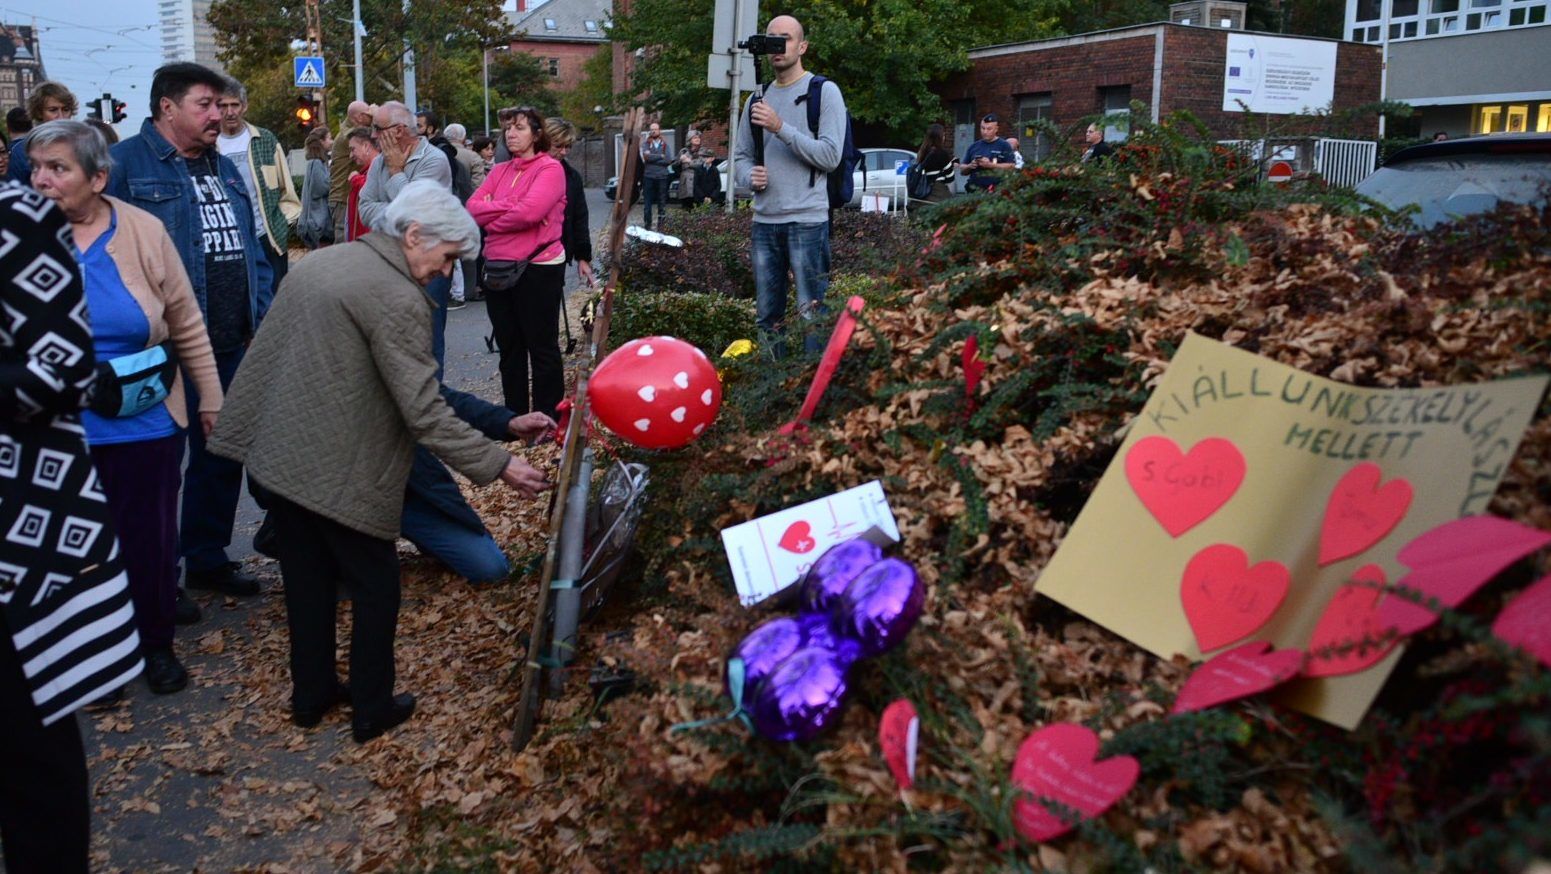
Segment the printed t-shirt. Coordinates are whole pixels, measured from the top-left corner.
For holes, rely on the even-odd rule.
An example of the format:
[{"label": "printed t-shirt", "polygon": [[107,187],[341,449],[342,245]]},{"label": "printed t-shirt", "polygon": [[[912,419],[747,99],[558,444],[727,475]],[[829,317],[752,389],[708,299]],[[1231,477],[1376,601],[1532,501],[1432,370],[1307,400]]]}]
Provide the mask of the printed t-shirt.
[{"label": "printed t-shirt", "polygon": [[241,347],[252,335],[247,259],[242,231],[235,211],[236,205],[219,176],[216,155],[208,150],[201,157],[185,159],[198,200],[198,215],[202,228],[201,240],[205,259],[205,275],[206,319],[213,351],[228,352]]}]

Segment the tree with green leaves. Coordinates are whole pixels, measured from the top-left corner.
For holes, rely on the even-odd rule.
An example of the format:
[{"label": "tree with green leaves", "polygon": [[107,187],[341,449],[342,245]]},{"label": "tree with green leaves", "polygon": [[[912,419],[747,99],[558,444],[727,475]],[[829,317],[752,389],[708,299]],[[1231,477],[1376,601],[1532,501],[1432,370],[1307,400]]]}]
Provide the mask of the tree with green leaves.
[{"label": "tree with green leaves", "polygon": [[[943,115],[932,86],[969,66],[967,50],[981,45],[1041,38],[1060,34],[1060,16],[1073,4],[1066,0],[796,0],[781,10],[803,21],[810,46],[804,66],[835,80],[843,88],[850,113],[859,120],[884,125],[914,141],[925,124]],[[727,91],[708,88],[705,82],[715,0],[637,0],[630,13],[616,18],[612,36],[637,53],[633,77],[636,94],[618,96],[625,102],[639,101],[672,124],[688,124],[726,117]]]},{"label": "tree with green leaves", "polygon": [[[361,0],[365,96],[370,103],[403,98],[401,59],[406,39],[415,51],[418,102],[451,120],[461,120],[472,129],[482,125],[481,50],[507,37],[507,27],[500,0],[466,0],[457,4],[411,0],[407,11],[402,0]],[[275,131],[289,145],[299,145],[302,135],[291,118],[296,93],[291,80],[291,58],[298,53],[292,46],[307,35],[303,3],[290,0],[214,0],[207,15],[229,70],[249,88],[251,120]],[[326,98],[330,124],[337,123],[354,93],[353,46],[351,0],[320,0],[320,16],[328,83]]]}]

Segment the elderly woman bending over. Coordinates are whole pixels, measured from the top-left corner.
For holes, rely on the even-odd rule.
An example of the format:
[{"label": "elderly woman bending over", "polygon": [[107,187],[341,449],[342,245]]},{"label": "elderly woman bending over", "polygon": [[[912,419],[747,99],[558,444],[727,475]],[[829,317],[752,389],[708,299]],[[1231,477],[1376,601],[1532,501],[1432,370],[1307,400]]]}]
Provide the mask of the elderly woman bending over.
[{"label": "elderly woman bending over", "polygon": [[[432,345],[432,315],[437,305],[424,288],[478,250],[479,229],[445,184],[424,180],[409,183],[389,205],[375,232],[354,243],[320,249],[292,269],[233,382],[220,423],[209,443],[211,452],[244,463],[250,477],[271,493],[291,641],[292,720],[305,728],[317,724],[335,704],[350,698],[354,738],[362,743],[407,720],[414,709],[414,696],[394,693],[394,640],[400,597],[396,546],[413,451],[417,442],[477,484],[499,479],[529,497],[548,488],[546,476],[457,418],[441,395]],[[354,595],[348,689],[334,674],[336,583],[346,581]]]},{"label": "elderly woman bending over", "polygon": [[100,132],[82,121],[58,120],[39,125],[26,140],[33,188],[59,205],[69,221],[80,258],[94,349],[102,375],[91,408],[81,414],[87,441],[118,530],[146,662],[146,678],[151,691],[165,695],[185,688],[189,677],[173,651],[177,580],[178,498],[188,413],[179,369],[192,380],[199,394],[199,427],[208,435],[222,406],[222,393],[205,324],[178,252],[160,220],[135,206],[103,194],[111,170],[108,145]]}]

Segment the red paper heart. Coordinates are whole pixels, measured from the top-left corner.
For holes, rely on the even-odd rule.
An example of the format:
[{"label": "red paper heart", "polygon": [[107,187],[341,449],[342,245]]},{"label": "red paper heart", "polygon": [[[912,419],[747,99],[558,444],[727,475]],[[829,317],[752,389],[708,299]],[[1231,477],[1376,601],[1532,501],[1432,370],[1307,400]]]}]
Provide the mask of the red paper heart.
[{"label": "red paper heart", "polygon": [[[1551,543],[1551,533],[1492,516],[1474,516],[1448,522],[1429,530],[1401,548],[1396,558],[1413,570],[1397,584],[1439,599],[1445,606],[1456,607],[1483,585],[1521,558]],[[1436,621],[1438,615],[1427,608],[1400,597],[1386,598],[1378,610],[1381,627],[1393,627],[1401,634],[1412,634],[1428,627]]]},{"label": "red paper heart", "polygon": [[908,699],[898,699],[887,706],[881,715],[879,729],[880,748],[891,772],[902,789],[907,790],[913,787],[919,730],[919,720],[916,709]]},{"label": "red paper heart", "polygon": [[[1349,583],[1341,587],[1332,598],[1318,622],[1311,638],[1303,674],[1310,677],[1324,677],[1356,673],[1374,665],[1385,657],[1398,641],[1392,639],[1381,645],[1364,645],[1335,654],[1322,654],[1322,650],[1331,647],[1378,641],[1383,637],[1385,628],[1378,619],[1377,605],[1385,593],[1381,589]],[[1376,565],[1366,565],[1354,572],[1351,578],[1383,585],[1387,581],[1383,569]]]},{"label": "red paper heart", "polygon": [[811,535],[811,527],[808,522],[800,520],[791,524],[783,534],[778,542],[780,547],[794,553],[803,554],[812,551],[816,545],[816,541]]},{"label": "red paper heart", "polygon": [[1036,842],[1048,841],[1070,830],[1071,826],[1035,799],[1047,799],[1081,811],[1084,820],[1099,816],[1133,787],[1139,775],[1139,762],[1130,756],[1117,756],[1096,762],[1100,739],[1093,731],[1080,725],[1061,723],[1048,726],[1030,734],[1019,747],[1011,772],[1012,783],[1034,797],[1014,801],[1013,812],[1015,826],[1024,837]]},{"label": "red paper heart", "polygon": [[1520,647],[1532,654],[1542,664],[1551,668],[1551,576],[1547,576],[1528,587],[1511,601],[1502,611],[1492,626],[1493,633],[1502,640],[1512,645]]},{"label": "red paper heart", "polygon": [[1172,713],[1183,713],[1201,710],[1266,691],[1297,675],[1304,661],[1304,652],[1295,649],[1273,650],[1270,642],[1254,641],[1224,652],[1199,666],[1186,681],[1177,698]]},{"label": "red paper heart", "polygon": [[1213,514],[1231,498],[1242,482],[1246,469],[1244,456],[1232,442],[1221,438],[1207,438],[1196,443],[1187,453],[1183,453],[1171,438],[1153,435],[1138,441],[1127,453],[1125,465],[1127,480],[1144,506],[1172,537],[1178,537]]},{"label": "red paper heart", "polygon": [[972,334],[967,339],[961,355],[961,362],[965,375],[965,392],[966,400],[973,404],[976,391],[988,364],[979,358],[979,352],[978,335]]},{"label": "red paper heart", "polygon": [[1246,553],[1237,547],[1227,544],[1214,544],[1203,549],[1190,559],[1182,576],[1181,597],[1184,609],[1202,652],[1214,650],[1247,637],[1262,626],[1275,612],[1286,596],[1290,581],[1289,570],[1279,562],[1267,560],[1250,567]]},{"label": "red paper heart", "polygon": [[1376,463],[1364,462],[1350,469],[1335,486],[1328,500],[1322,526],[1318,564],[1322,567],[1343,559],[1357,555],[1372,547],[1389,534],[1405,515],[1413,499],[1413,489],[1407,480],[1397,477],[1381,487],[1382,471]]}]

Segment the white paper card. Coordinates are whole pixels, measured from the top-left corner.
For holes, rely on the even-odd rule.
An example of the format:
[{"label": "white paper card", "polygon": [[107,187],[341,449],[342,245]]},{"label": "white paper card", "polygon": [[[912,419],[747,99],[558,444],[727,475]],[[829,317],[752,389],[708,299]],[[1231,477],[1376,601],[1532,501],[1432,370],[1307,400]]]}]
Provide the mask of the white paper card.
[{"label": "white paper card", "polygon": [[879,481],[873,481],[821,499],[798,505],[724,529],[721,534],[741,604],[751,606],[797,582],[826,550],[839,543],[860,536],[874,528],[896,544],[900,538],[898,527]]}]

